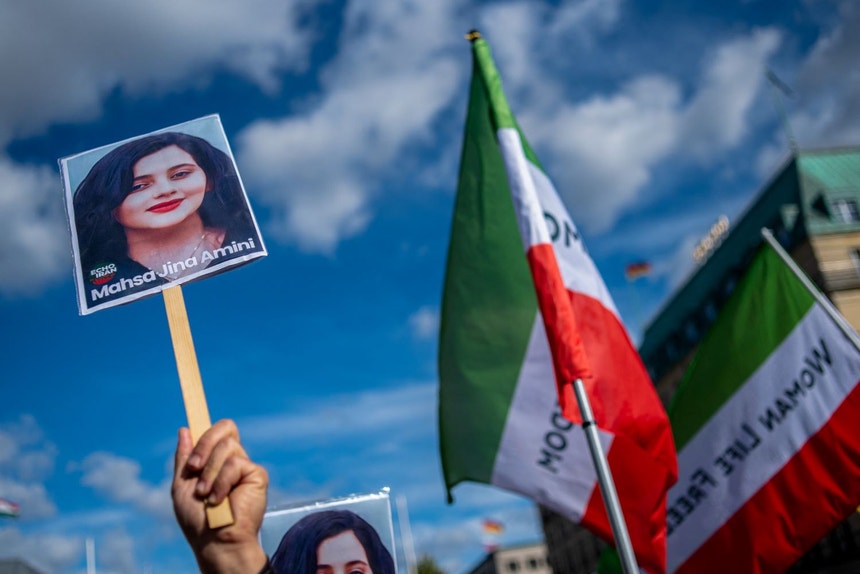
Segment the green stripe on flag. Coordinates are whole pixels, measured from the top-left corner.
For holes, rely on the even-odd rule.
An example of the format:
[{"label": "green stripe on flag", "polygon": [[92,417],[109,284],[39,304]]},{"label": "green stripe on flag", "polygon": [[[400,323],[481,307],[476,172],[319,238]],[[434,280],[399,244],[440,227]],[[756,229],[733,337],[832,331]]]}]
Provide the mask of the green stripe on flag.
[{"label": "green stripe on flag", "polygon": [[[440,450],[447,489],[465,480],[489,483],[496,455],[537,312],[537,304],[510,196],[505,168],[496,140],[494,114],[482,79],[480,46],[475,46],[476,59],[470,91],[459,183],[451,234],[441,316],[439,355],[440,396],[439,405]],[[506,116],[513,121],[505,103]]]},{"label": "green stripe on flag", "polygon": [[[710,330],[704,338],[668,409],[678,452],[756,370],[787,336],[815,302],[813,296],[806,290],[772,248],[764,247],[758,254]],[[730,342],[744,340],[744,352],[730,356],[719,350],[729,348]],[[748,338],[745,332],[752,328],[762,335]],[[749,318],[760,318],[756,325],[749,324]]]},{"label": "green stripe on flag", "polygon": [[[525,155],[529,161],[543,171],[543,167],[517,124],[508,104],[502,85],[500,76],[493,60],[489,45],[483,38],[473,41],[473,51],[476,61],[476,66],[473,71],[473,87],[475,82],[475,78],[479,73],[483,81],[483,89],[489,96],[489,103],[483,104],[491,106],[490,111],[492,118],[493,134],[502,128],[515,128],[519,134]],[[507,194],[511,193],[506,188]],[[486,103],[486,96],[483,97]]]},{"label": "green stripe on flag", "polygon": [[473,86],[475,76],[480,74],[483,79],[483,85],[489,96],[491,112],[495,121],[495,131],[504,128],[516,128],[515,121],[508,104],[502,88],[500,76],[495,66],[488,43],[482,39],[474,40],[473,49],[477,66],[473,71]]}]

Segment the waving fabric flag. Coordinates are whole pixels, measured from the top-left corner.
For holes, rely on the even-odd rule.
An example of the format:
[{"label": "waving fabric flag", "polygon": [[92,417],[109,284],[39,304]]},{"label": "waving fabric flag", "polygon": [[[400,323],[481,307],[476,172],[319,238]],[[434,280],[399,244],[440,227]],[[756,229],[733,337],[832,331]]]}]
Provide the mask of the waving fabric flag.
[{"label": "waving fabric flag", "polygon": [[474,66],[443,298],[439,358],[440,388],[440,447],[447,489],[465,480],[489,483],[525,495],[589,528],[609,541],[612,536],[585,438],[571,381],[582,378],[592,405],[638,561],[652,573],[665,569],[665,493],[677,477],[674,445],[667,418],[649,378],[619,318],[617,310],[566,209],[510,113],[487,42],[479,38],[473,42]]},{"label": "waving fabric flag", "polygon": [[680,480],[670,492],[668,514],[668,570],[687,573],[730,572],[783,572],[854,510],[860,502],[860,352],[770,246],[763,247],[698,349],[669,410],[678,447]]},{"label": "waving fabric flag", "polygon": [[641,261],[628,264],[625,268],[625,276],[628,281],[632,281],[644,276],[647,276],[651,271],[651,265],[649,262]]},{"label": "waving fabric flag", "polygon": [[6,499],[0,498],[0,516],[15,518],[19,516],[20,512],[20,508],[18,504]]},{"label": "waving fabric flag", "polygon": [[490,534],[496,535],[501,534],[504,530],[504,525],[500,522],[496,521],[492,519],[484,519],[482,523],[483,529],[485,533]]}]

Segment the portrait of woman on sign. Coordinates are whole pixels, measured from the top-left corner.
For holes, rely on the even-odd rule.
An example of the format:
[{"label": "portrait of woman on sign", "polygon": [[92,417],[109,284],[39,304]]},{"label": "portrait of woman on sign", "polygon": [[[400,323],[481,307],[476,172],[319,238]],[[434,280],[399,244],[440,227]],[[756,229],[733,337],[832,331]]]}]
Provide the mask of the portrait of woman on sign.
[{"label": "portrait of woman on sign", "polygon": [[396,570],[393,555],[393,536],[387,493],[353,498],[332,503],[266,514],[261,535],[263,546],[270,555],[273,569],[277,574],[395,574]]},{"label": "portrait of woman on sign", "polygon": [[[182,283],[215,273],[265,255],[265,249],[217,116],[210,116],[145,136],[61,160],[75,254],[79,307],[82,314],[129,301],[157,292],[172,283]],[[82,171],[95,156],[96,160],[82,178]],[[194,133],[206,133],[208,139]]]}]

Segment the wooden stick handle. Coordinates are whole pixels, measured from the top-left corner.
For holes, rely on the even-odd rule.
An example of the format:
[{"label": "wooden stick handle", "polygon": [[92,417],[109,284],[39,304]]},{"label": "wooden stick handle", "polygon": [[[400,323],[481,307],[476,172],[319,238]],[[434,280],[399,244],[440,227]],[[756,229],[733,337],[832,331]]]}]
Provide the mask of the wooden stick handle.
[{"label": "wooden stick handle", "polygon": [[[188,423],[193,442],[196,444],[202,434],[211,427],[211,423],[185,306],[180,284],[162,290],[167,315]],[[205,507],[209,527],[213,529],[232,524],[234,521],[228,498],[217,505]]]}]

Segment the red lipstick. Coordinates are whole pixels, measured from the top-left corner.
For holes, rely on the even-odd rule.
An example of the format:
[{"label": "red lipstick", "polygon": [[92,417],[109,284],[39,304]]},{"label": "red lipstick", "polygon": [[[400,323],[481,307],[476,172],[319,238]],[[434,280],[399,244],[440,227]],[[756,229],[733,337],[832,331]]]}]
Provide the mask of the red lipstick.
[{"label": "red lipstick", "polygon": [[163,213],[171,211],[177,207],[182,203],[183,199],[176,199],[157,204],[147,209],[147,211],[159,213]]}]

